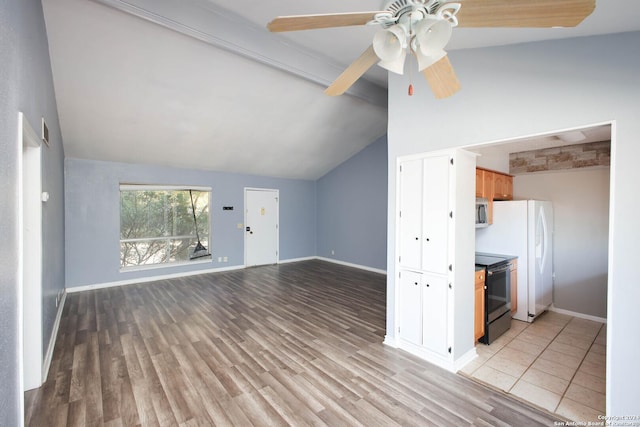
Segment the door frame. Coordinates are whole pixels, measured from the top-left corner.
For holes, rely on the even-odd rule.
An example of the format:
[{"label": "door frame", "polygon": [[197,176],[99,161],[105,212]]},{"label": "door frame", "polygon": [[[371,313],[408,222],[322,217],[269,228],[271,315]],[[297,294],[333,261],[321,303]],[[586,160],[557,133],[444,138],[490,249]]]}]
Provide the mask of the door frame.
[{"label": "door frame", "polygon": [[246,225],[247,227],[247,218],[248,210],[247,195],[249,191],[253,191],[274,192],[277,200],[276,207],[276,224],[278,232],[276,234],[276,264],[280,263],[279,262],[279,257],[280,253],[279,248],[279,189],[266,188],[250,187],[245,187],[244,190],[244,228],[243,226],[244,234],[243,240],[244,244],[244,266],[247,267],[248,266],[247,259],[247,255],[248,251]]},{"label": "door frame", "polygon": [[[42,175],[41,140],[23,113],[19,111],[18,122],[18,146],[20,155],[18,157],[18,276],[18,315],[19,335],[18,352],[22,410],[24,411],[24,391],[42,386],[43,380],[42,303],[43,242],[42,238]],[[25,227],[31,228],[33,232],[25,234]],[[30,256],[24,255],[27,250]]]}]

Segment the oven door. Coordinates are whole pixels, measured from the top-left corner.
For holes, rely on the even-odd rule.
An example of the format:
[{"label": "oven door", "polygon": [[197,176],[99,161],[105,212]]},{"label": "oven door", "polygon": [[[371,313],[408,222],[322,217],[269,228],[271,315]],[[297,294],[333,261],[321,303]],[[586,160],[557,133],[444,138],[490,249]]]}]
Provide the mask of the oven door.
[{"label": "oven door", "polygon": [[487,288],[486,293],[486,308],[487,322],[491,322],[505,313],[511,310],[510,283],[510,263],[506,263],[495,267],[491,267],[487,268],[486,283]]}]

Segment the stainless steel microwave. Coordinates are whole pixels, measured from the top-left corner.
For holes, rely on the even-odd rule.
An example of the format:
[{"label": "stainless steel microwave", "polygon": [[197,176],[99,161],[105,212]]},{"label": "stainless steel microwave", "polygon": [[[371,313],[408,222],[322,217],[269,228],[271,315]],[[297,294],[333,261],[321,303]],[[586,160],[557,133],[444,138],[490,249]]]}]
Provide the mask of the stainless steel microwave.
[{"label": "stainless steel microwave", "polygon": [[475,224],[476,228],[486,227],[489,225],[488,220],[488,199],[484,198],[476,198]]}]

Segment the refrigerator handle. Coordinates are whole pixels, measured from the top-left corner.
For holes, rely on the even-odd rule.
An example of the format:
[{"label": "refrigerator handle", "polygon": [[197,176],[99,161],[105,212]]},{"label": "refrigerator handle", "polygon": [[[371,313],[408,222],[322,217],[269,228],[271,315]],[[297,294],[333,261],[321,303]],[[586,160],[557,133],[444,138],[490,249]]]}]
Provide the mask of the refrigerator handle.
[{"label": "refrigerator handle", "polygon": [[548,242],[549,238],[548,233],[547,222],[544,210],[541,206],[539,215],[540,223],[540,234],[542,242],[541,243],[541,251],[540,266],[539,266],[541,273],[545,264],[548,249]]}]

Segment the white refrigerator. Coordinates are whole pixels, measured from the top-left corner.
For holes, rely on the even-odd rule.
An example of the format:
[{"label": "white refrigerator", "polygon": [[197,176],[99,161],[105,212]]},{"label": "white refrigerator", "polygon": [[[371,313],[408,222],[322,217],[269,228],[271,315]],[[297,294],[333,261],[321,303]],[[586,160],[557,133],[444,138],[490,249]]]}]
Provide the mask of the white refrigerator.
[{"label": "white refrigerator", "polygon": [[519,201],[497,201],[493,203],[493,224],[476,230],[476,252],[481,252],[517,256],[517,310],[513,316],[514,319],[531,322],[553,303],[553,209],[550,201],[522,200]]}]

